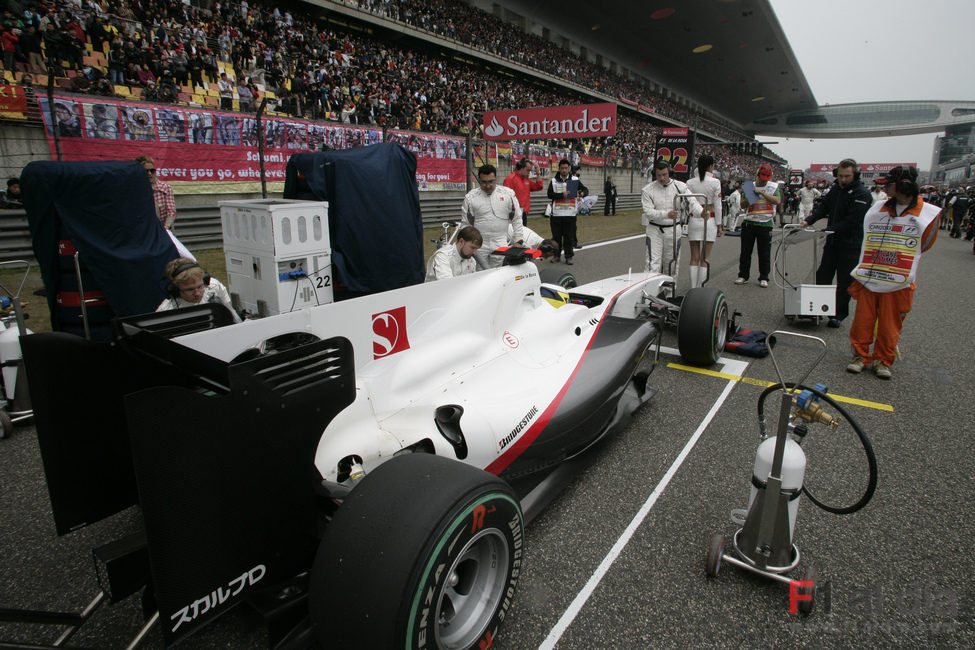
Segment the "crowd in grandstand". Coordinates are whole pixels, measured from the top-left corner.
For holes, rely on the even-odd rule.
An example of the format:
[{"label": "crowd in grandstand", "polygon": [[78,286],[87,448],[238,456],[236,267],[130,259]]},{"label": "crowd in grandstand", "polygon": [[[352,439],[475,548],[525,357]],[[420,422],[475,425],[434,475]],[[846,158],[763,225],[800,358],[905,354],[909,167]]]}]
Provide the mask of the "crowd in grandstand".
[{"label": "crowd in grandstand", "polygon": [[[51,0],[44,2],[9,0],[0,25],[6,70],[71,76],[71,90],[113,96],[118,85],[134,88],[143,99],[187,102],[196,88],[220,87],[220,97],[235,109],[253,111],[265,95],[276,100],[276,110],[293,116],[450,134],[464,134],[478,125],[482,111],[577,103],[582,97],[496,77],[482,70],[357,33],[338,32],[313,18],[314,9],[244,0],[206,3],[206,8],[190,6],[181,0]],[[636,103],[692,126],[739,140],[741,135],[663,96],[534,35],[512,28],[493,16],[457,0],[345,0],[348,5],[376,13],[530,67],[609,98]],[[615,138],[546,144],[611,158],[614,163],[644,157],[652,152],[660,129],[647,120],[621,110]],[[756,159],[713,148],[719,168],[746,177],[755,167]],[[227,83],[219,79],[222,71],[229,72]]]}]

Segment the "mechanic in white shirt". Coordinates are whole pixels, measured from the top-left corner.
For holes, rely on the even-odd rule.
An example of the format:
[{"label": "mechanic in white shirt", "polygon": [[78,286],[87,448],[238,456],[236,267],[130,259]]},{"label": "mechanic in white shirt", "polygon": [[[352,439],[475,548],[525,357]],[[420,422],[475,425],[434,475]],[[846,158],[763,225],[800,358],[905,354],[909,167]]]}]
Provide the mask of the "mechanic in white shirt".
[{"label": "mechanic in white shirt", "polygon": [[229,310],[235,323],[241,322],[241,318],[233,308],[227,288],[218,280],[211,277],[195,260],[188,258],[178,258],[168,263],[166,269],[166,276],[169,280],[167,291],[170,295],[157,307],[156,311],[179,309],[206,303],[222,304]]},{"label": "mechanic in white shirt", "polygon": [[523,240],[516,240],[513,227],[509,224],[508,234],[509,246],[516,247],[521,247],[538,250],[542,251],[542,259],[550,259],[560,254],[560,248],[557,242],[553,239],[544,239],[537,233],[526,226],[523,226]]},{"label": "mechanic in white shirt", "polygon": [[[688,238],[691,256],[689,269],[691,288],[699,287],[707,280],[710,255],[715,239],[723,234],[722,219],[721,182],[713,176],[714,160],[712,156],[703,153],[698,159],[698,174],[687,181],[687,189],[694,194],[703,194],[706,198],[706,208],[699,217],[691,215],[688,226]],[[704,243],[702,254],[702,239]]]},{"label": "mechanic in white shirt", "polygon": [[497,170],[493,165],[485,164],[478,169],[478,181],[479,187],[468,192],[462,203],[462,220],[468,224],[477,228],[483,238],[483,245],[476,255],[478,269],[496,268],[502,265],[503,257],[490,255],[495,249],[508,246],[508,225],[512,226],[517,239],[522,239],[522,211],[513,190],[497,183]]},{"label": "mechanic in white shirt", "polygon": [[736,230],[738,227],[738,219],[740,211],[741,199],[741,191],[737,184],[729,196],[729,207],[724,226],[724,230]]},{"label": "mechanic in white shirt", "polygon": [[821,196],[821,192],[813,187],[812,181],[807,180],[804,186],[798,191],[800,204],[799,207],[799,222],[805,221],[812,211],[815,201]]},{"label": "mechanic in white shirt", "polygon": [[876,203],[879,201],[887,201],[889,198],[884,189],[884,188],[879,185],[874,185],[871,191],[872,202]]},{"label": "mechanic in white shirt", "polygon": [[[642,223],[646,228],[646,241],[645,272],[669,274],[670,262],[674,257],[675,230],[678,214],[674,200],[677,195],[689,193],[687,187],[683,182],[671,178],[671,167],[667,161],[660,159],[654,163],[653,170],[655,180],[645,186],[642,191]],[[695,199],[689,198],[688,204],[693,216],[700,216],[704,209]],[[679,245],[673,271],[673,276],[676,283],[679,268]]]},{"label": "mechanic in white shirt", "polygon": [[432,256],[428,264],[426,278],[427,282],[445,279],[476,272],[477,268],[474,256],[481,247],[483,242],[482,234],[474,226],[466,226],[458,231],[457,237],[455,242],[442,247]]}]

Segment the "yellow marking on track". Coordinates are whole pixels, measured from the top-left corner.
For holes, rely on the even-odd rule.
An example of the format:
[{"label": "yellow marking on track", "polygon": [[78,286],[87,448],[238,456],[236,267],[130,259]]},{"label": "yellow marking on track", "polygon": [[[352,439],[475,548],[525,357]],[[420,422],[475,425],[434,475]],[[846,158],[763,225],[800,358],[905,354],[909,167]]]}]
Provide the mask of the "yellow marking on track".
[{"label": "yellow marking on track", "polygon": [[[773,382],[742,376],[674,363],[668,363],[667,367],[686,371],[722,379],[738,381],[743,383],[765,388],[779,382]],[[838,402],[842,402],[873,409],[890,412],[894,411],[893,405],[848,397],[830,393],[830,397]]]}]

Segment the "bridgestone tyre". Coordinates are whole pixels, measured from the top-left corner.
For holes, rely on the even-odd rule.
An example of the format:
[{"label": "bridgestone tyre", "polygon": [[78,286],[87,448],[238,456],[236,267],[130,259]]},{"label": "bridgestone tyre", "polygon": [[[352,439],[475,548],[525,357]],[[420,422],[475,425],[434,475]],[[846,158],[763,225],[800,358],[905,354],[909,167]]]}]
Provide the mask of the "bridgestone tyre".
[{"label": "bridgestone tyre", "polygon": [[511,604],[520,575],[524,524],[520,506],[510,487],[495,476],[453,460],[417,453],[393,458],[369,473],[344,501],[327,528],[312,569],[309,596],[310,616],[322,648],[467,648],[491,645]]},{"label": "bridgestone tyre", "polygon": [[541,268],[539,272],[540,281],[543,283],[560,285],[563,289],[571,289],[578,286],[575,276],[571,273],[563,270],[550,268]]},{"label": "bridgestone tyre", "polygon": [[724,348],[727,336],[728,316],[729,310],[724,292],[716,288],[704,287],[691,289],[683,299],[679,313],[677,326],[678,346],[681,356],[689,363],[700,365],[711,365],[716,362]]}]

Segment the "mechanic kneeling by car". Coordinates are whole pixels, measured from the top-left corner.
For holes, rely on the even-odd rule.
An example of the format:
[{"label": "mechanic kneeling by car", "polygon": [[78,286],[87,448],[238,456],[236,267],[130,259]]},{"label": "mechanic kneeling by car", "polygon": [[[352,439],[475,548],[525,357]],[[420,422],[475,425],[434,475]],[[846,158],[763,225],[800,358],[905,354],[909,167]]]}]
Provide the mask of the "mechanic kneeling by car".
[{"label": "mechanic kneeling by car", "polygon": [[178,309],[208,303],[223,304],[231,313],[235,323],[243,322],[232,306],[229,294],[225,286],[218,280],[210,276],[195,260],[188,258],[177,258],[168,263],[166,269],[166,277],[168,281],[167,292],[169,296],[158,306],[156,311]]},{"label": "mechanic kneeling by car", "polygon": [[476,261],[474,256],[483,244],[483,238],[479,230],[473,226],[466,226],[458,231],[456,240],[453,244],[441,247],[431,258],[427,268],[426,282],[441,280],[461,275],[473,273],[477,271]]}]

